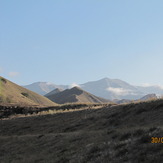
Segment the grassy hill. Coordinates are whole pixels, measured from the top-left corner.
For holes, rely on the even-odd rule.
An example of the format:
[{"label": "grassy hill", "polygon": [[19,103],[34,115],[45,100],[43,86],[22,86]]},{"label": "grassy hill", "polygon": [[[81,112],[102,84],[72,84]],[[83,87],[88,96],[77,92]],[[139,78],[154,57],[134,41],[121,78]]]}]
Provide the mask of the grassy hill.
[{"label": "grassy hill", "polygon": [[67,89],[58,93],[53,93],[55,94],[51,93],[51,92],[44,96],[55,102],[59,104],[70,103],[106,103],[110,102],[110,101],[93,95],[85,91],[78,87],[74,87],[70,89]]},{"label": "grassy hill", "polygon": [[161,163],[163,159],[163,152],[162,143],[152,143],[152,137],[156,137],[160,138],[163,137],[163,100],[155,100],[157,101],[152,101],[113,106],[108,106],[101,109],[91,109],[79,111],[32,117],[11,119],[9,120],[1,120],[0,137],[0,161],[5,163],[12,162],[22,163],[29,162],[33,163],[36,162],[43,163],[45,162],[52,163],[118,163],[122,162],[129,163],[155,163]]},{"label": "grassy hill", "polygon": [[33,105],[42,106],[52,106],[56,104],[54,103],[45,97],[42,96],[35,93],[20,86],[0,76],[0,104],[3,105],[12,105],[29,106]]}]

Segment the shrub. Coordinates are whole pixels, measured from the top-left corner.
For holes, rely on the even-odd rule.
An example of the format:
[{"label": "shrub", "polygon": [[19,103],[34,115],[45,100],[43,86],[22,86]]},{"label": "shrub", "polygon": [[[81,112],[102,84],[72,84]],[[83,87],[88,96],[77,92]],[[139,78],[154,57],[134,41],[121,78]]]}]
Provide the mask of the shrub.
[{"label": "shrub", "polygon": [[3,78],[1,78],[1,80],[3,83],[7,83],[7,80]]},{"label": "shrub", "polygon": [[21,94],[26,97],[30,96],[29,95],[28,93],[22,92]]}]

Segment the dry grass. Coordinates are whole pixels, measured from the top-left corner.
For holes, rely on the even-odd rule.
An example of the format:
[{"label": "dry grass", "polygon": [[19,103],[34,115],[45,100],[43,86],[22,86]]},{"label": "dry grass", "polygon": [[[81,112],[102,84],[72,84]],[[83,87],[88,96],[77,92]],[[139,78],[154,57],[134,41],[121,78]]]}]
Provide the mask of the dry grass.
[{"label": "dry grass", "polygon": [[1,105],[0,108],[0,119],[11,119],[21,117],[38,116],[52,114],[62,113],[78,111],[92,109],[99,109],[103,107],[109,106],[113,106],[113,104],[86,104],[80,103],[82,104],[65,104],[57,106],[49,107],[31,106],[24,106],[26,105],[19,106],[11,105],[11,104],[6,106]]},{"label": "dry grass", "polygon": [[27,105],[27,106],[31,105],[48,106],[54,106],[55,104],[51,101],[45,97],[44,97],[26,89],[11,82],[4,78],[0,77],[0,104],[4,103],[5,104],[19,105]]},{"label": "dry grass", "polygon": [[[31,163],[38,162],[45,163],[43,162],[54,163],[87,163],[106,163],[111,162],[115,163],[124,162],[129,163],[146,162],[150,163],[157,162],[162,162],[163,157],[162,154],[163,151],[162,144],[151,144],[151,137],[163,137],[163,100],[158,100],[156,101],[152,101],[113,106],[108,105],[100,109],[89,109],[77,111],[46,115],[5,120],[0,121],[1,128],[0,129],[0,162],[16,162],[20,163],[31,162]],[[65,112],[68,106],[65,105]]]}]

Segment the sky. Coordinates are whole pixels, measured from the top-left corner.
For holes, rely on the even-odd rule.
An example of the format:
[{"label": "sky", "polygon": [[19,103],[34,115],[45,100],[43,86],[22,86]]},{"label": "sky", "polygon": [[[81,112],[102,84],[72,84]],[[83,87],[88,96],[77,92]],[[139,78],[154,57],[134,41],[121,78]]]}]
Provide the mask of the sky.
[{"label": "sky", "polygon": [[158,84],[163,85],[163,1],[161,0],[72,0],[0,0],[0,75],[18,84],[23,85],[30,84],[34,82],[42,81],[51,82],[57,84],[67,84],[76,83],[81,84],[90,81],[95,81],[107,77],[113,79],[120,79],[132,84],[138,85],[145,84]]}]

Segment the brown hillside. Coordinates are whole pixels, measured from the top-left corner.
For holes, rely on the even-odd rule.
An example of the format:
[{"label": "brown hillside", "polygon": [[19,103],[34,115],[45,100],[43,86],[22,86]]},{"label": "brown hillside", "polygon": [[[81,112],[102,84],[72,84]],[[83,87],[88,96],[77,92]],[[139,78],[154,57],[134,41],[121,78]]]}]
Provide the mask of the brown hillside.
[{"label": "brown hillside", "polygon": [[59,103],[57,104],[72,103],[105,103],[110,102],[110,101],[93,95],[85,91],[78,87],[72,87],[74,88],[64,90],[64,91],[57,93],[54,94],[50,93],[46,95],[45,96],[54,102]]},{"label": "brown hillside", "polygon": [[63,89],[59,88],[57,88],[53,90],[46,94],[46,97],[52,95],[59,93],[63,91]]},{"label": "brown hillside", "polygon": [[56,104],[54,103],[45,97],[42,96],[37,94],[14,83],[0,76],[0,104],[3,105],[9,105],[7,104],[16,105],[29,105],[48,106],[52,106]]}]

